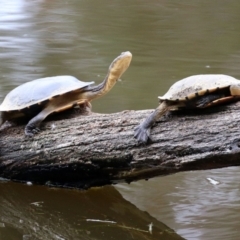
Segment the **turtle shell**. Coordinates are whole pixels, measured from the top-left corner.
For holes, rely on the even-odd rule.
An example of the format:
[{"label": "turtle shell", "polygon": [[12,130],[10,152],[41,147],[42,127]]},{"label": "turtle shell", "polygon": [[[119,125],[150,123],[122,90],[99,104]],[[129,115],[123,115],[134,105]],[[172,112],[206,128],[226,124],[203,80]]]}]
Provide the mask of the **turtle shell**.
[{"label": "turtle shell", "polygon": [[207,74],[205,75],[197,75],[188,77],[181,80],[172,85],[165,95],[158,97],[160,101],[168,100],[169,101],[186,101],[194,98],[198,96],[200,96],[216,91],[217,89],[221,89],[226,88],[232,85],[240,84],[240,81],[230,76],[224,75]]},{"label": "turtle shell", "polygon": [[3,102],[0,106],[0,111],[11,111],[20,110],[49,99],[75,90],[81,89],[90,85],[95,82],[83,82],[72,76],[57,76],[55,77],[48,77],[34,80],[21,85],[17,87],[7,94]]}]

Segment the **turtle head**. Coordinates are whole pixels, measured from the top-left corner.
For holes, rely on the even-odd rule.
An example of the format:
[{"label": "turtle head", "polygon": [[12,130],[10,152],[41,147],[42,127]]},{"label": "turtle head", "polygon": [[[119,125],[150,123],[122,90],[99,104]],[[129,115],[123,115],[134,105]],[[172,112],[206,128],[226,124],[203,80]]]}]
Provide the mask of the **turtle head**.
[{"label": "turtle head", "polygon": [[110,64],[108,73],[103,83],[101,84],[100,85],[100,89],[101,89],[98,94],[98,97],[105,94],[111,90],[118,80],[127,69],[129,67],[132,57],[132,56],[131,52],[127,51],[126,52],[122,52],[118,57],[114,59],[112,63]]},{"label": "turtle head", "polygon": [[127,51],[126,52],[122,52],[117,58],[115,58],[109,67],[109,71],[108,78],[109,78],[108,80],[115,83],[127,69],[129,66],[132,59],[132,55],[131,52]]},{"label": "turtle head", "polygon": [[114,59],[112,63],[110,64],[108,73],[104,81],[100,84],[96,86],[90,87],[89,87],[87,92],[85,94],[85,98],[89,100],[90,101],[103,95],[110,91],[117,81],[125,71],[126,71],[130,64],[132,57],[132,56],[131,52],[127,51],[126,52],[122,52],[118,57]]}]

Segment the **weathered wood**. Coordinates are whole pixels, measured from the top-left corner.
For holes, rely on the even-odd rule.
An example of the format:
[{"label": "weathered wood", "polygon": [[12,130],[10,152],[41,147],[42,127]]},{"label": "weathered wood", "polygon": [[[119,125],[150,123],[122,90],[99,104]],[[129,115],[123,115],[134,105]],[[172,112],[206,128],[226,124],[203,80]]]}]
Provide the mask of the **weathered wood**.
[{"label": "weathered wood", "polygon": [[240,102],[195,113],[186,112],[163,118],[152,129],[153,144],[140,145],[133,137],[133,129],[153,110],[135,111],[125,111],[113,114],[92,114],[88,116],[78,115],[71,119],[46,121],[43,125],[41,133],[32,138],[24,137],[24,125],[6,129],[1,132],[0,167],[0,176],[21,181],[32,181],[37,183],[72,187],[86,188],[123,181],[131,182],[140,179],[147,179],[155,176],[164,175],[180,171],[215,168],[240,165],[240,138],[239,134],[240,118]]}]

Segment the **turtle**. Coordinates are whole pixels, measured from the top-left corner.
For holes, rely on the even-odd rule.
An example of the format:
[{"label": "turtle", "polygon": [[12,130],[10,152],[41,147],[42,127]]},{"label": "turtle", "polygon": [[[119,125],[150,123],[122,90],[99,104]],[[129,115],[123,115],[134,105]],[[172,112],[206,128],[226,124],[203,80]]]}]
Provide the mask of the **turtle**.
[{"label": "turtle", "polygon": [[156,110],[149,115],[143,122],[134,129],[134,136],[139,142],[144,143],[151,142],[150,130],[154,123],[162,116],[170,111],[174,111],[184,109],[194,109],[205,108],[217,105],[222,103],[234,101],[240,99],[240,81],[233,77],[227,75],[219,74],[204,74],[200,75],[194,75],[180,80],[173,84],[165,94],[165,95],[158,97],[160,103]]},{"label": "turtle", "polygon": [[40,131],[39,127],[42,121],[50,114],[63,111],[78,105],[91,106],[90,102],[94,99],[102,96],[112,89],[117,81],[129,66],[132,58],[131,52],[127,51],[121,53],[118,57],[113,60],[109,67],[108,73],[103,82],[98,85],[93,85],[94,82],[83,82],[72,76],[65,75],[41,78],[27,82],[15,88],[7,94],[0,106],[0,127],[4,122],[24,116],[30,120],[25,127],[25,135],[32,136]]}]

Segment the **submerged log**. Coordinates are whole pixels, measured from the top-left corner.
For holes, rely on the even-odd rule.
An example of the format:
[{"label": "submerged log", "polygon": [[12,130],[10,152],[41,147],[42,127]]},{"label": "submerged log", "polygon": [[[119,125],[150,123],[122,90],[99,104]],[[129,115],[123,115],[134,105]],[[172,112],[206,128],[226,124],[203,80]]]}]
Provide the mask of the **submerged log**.
[{"label": "submerged log", "polygon": [[181,171],[207,169],[240,165],[240,138],[239,134],[240,118],[240,101],[233,104],[196,112],[182,112],[160,119],[152,130],[152,143],[147,145],[139,144],[133,137],[133,129],[153,110],[133,111],[127,111],[111,114],[97,114],[79,115],[66,113],[62,117],[70,117],[66,119],[52,119],[44,122],[40,133],[31,138],[24,136],[24,124],[1,131],[0,166],[0,177],[21,181],[31,181],[35,183],[66,187],[88,188],[94,186],[99,186],[124,181],[129,182],[174,173]]}]

